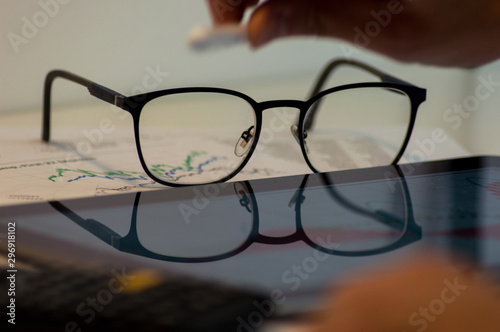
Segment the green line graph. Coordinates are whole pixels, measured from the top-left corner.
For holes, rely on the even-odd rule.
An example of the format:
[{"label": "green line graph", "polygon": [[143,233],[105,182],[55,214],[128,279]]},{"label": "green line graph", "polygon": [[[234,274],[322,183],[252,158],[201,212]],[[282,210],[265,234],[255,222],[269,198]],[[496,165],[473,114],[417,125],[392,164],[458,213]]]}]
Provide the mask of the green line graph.
[{"label": "green line graph", "polygon": [[[86,169],[72,168],[55,168],[55,174],[49,176],[48,180],[52,182],[58,182],[58,179],[64,179],[65,182],[72,182],[88,178],[98,178],[112,180],[126,180],[130,181],[139,180],[150,180],[150,179],[145,172],[121,170],[103,171],[98,171]],[[204,171],[203,167],[210,163],[220,158],[215,156],[209,157],[207,151],[191,151],[185,158],[181,166],[174,166],[166,164],[158,164],[150,165],[149,168],[150,172],[161,177],[171,177],[174,179],[181,172],[198,172],[200,173]],[[200,162],[199,157],[205,157]]]}]

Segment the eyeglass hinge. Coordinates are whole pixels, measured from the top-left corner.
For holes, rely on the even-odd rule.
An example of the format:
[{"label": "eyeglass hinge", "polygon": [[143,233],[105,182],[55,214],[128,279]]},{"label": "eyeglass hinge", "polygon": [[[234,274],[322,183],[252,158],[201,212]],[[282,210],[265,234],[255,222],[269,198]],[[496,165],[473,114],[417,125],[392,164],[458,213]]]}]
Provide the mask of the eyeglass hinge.
[{"label": "eyeglass hinge", "polygon": [[121,108],[123,107],[125,97],[122,95],[115,95],[114,98],[114,105]]}]

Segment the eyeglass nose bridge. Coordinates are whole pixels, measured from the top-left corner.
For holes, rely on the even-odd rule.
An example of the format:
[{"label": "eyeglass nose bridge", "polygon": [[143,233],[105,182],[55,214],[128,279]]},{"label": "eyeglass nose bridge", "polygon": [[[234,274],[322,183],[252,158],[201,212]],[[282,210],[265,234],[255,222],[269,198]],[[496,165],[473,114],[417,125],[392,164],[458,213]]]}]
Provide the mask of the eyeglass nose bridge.
[{"label": "eyeglass nose bridge", "polygon": [[274,108],[285,107],[296,108],[302,111],[306,109],[308,105],[306,101],[296,100],[285,99],[283,100],[275,100],[265,101],[257,103],[257,107],[261,112],[268,109]]},{"label": "eyeglass nose bridge", "polygon": [[302,234],[298,231],[297,231],[293,233],[285,236],[273,237],[275,236],[269,236],[258,233],[254,240],[255,243],[258,243],[272,245],[281,245],[288,244],[296,242],[303,240],[303,234]]},{"label": "eyeglass nose bridge", "polygon": [[[299,110],[300,114],[305,114],[310,105],[306,101],[286,99],[281,100],[274,100],[257,103],[257,108],[262,112],[267,109],[284,107],[295,108]],[[293,136],[299,145],[300,145],[299,131],[298,130],[299,120],[301,116],[299,116],[296,121],[296,123],[291,125],[290,129]],[[307,137],[307,133],[305,131],[303,134],[305,139]],[[307,153],[307,146],[305,146],[306,151]]]}]

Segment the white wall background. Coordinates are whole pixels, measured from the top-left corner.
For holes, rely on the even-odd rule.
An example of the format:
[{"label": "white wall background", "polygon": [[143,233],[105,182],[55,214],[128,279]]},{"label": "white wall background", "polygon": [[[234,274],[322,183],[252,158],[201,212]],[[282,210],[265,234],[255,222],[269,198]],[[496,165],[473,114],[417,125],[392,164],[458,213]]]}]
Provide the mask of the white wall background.
[{"label": "white wall background", "polygon": [[[250,82],[263,82],[279,79],[293,78],[299,75],[312,76],[331,58],[344,55],[338,42],[313,38],[300,38],[275,42],[260,50],[253,51],[244,46],[208,54],[195,54],[186,46],[186,37],[192,27],[211,24],[204,0],[156,0],[142,1],[126,0],[88,1],[50,0],[28,1],[0,0],[0,113],[41,110],[43,78],[50,69],[62,68],[72,71],[125,94],[132,94],[133,89],[141,85],[148,68],[158,68],[169,75],[158,84],[157,89],[184,86],[206,85],[215,86],[236,86]],[[450,125],[443,120],[443,114],[456,103],[462,103],[465,97],[474,93],[475,82],[478,74],[495,72],[500,82],[500,67],[498,63],[476,70],[441,69],[423,66],[401,64],[362,50],[355,57],[430,90],[428,101],[421,109],[417,126],[445,127]],[[451,130],[451,134],[461,139],[470,148],[485,153],[492,149],[482,143],[498,134],[477,128],[496,120],[496,109],[500,103],[500,91],[481,103],[481,112],[476,112],[457,129]],[[60,96],[68,102],[77,102],[89,97],[80,91],[68,90]],[[283,90],[281,97],[302,99],[304,95],[289,95]]]},{"label": "white wall background", "polygon": [[[469,80],[469,85],[464,95],[459,101],[462,105],[470,107],[463,113],[461,125],[454,129],[460,137],[463,146],[475,154],[491,154],[500,155],[500,61],[483,66],[473,71]],[[473,101],[478,101],[477,108],[473,107]],[[484,85],[485,80],[490,83]]]}]

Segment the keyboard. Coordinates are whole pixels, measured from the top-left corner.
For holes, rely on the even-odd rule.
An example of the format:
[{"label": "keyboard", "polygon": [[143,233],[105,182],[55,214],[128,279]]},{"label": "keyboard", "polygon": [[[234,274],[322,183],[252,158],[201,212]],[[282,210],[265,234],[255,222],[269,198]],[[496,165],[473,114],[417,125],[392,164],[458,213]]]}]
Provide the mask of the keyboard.
[{"label": "keyboard", "polygon": [[15,298],[15,325],[8,324],[9,315],[3,317],[0,327],[6,322],[9,329],[1,331],[25,331],[44,330],[73,332],[80,331],[226,331],[252,331],[256,324],[246,324],[247,318],[257,311],[257,306],[267,299],[260,294],[253,293],[229,286],[182,276],[166,276],[152,270],[100,269],[81,269],[73,266],[46,264],[35,264],[19,269],[15,274],[15,296],[7,296],[10,283],[8,268],[3,268],[0,274],[3,285],[0,297],[1,307],[6,308],[11,298]]}]

